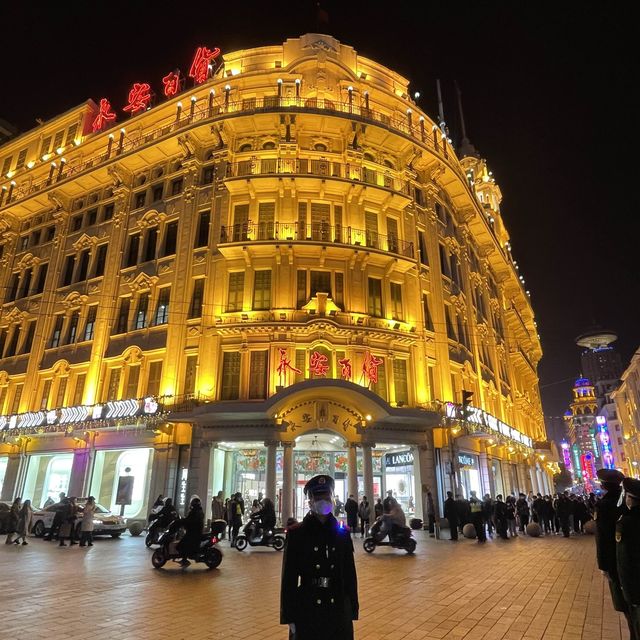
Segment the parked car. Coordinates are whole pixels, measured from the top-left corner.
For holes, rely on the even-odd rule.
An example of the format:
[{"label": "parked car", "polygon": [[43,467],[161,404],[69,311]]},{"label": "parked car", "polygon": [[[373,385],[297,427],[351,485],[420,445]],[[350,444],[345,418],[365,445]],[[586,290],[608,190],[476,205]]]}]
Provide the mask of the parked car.
[{"label": "parked car", "polygon": [[[93,536],[102,536],[109,535],[114,538],[119,537],[126,529],[126,522],[124,518],[118,515],[112,513],[104,506],[96,503],[96,508],[93,521],[94,525]],[[59,505],[55,504],[48,507],[34,511],[32,522],[32,533],[37,537],[42,537],[48,532],[52,525],[55,514]],[[78,518],[76,522],[76,531],[79,537],[81,524],[83,506],[86,502],[87,498],[77,498],[78,512]]]}]

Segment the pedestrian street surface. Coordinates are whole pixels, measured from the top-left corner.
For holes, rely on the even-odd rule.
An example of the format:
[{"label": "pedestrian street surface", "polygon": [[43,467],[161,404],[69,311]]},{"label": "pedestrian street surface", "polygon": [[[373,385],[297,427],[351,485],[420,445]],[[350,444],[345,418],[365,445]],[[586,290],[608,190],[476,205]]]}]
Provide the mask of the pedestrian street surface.
[{"label": "pedestrian street surface", "polygon": [[[212,571],[197,563],[184,570],[171,563],[160,571],[151,567],[151,551],[144,546],[144,537],[133,538],[127,533],[120,540],[98,539],[92,548],[61,547],[32,537],[28,546],[0,545],[0,640],[83,640],[97,638],[142,640],[223,639],[234,640],[287,639],[286,627],[279,625],[279,594],[282,554],[271,549],[251,548],[241,553],[221,542],[224,558],[220,567]],[[355,625],[356,640],[482,639],[619,640],[629,638],[623,617],[612,609],[608,590],[596,565],[593,536],[531,538],[521,537],[509,541],[489,540],[484,546],[463,538],[458,542],[430,539],[426,533],[417,532],[418,546],[414,557],[399,551],[381,547],[370,556],[363,551],[359,536],[355,541],[360,601],[360,620]]]}]

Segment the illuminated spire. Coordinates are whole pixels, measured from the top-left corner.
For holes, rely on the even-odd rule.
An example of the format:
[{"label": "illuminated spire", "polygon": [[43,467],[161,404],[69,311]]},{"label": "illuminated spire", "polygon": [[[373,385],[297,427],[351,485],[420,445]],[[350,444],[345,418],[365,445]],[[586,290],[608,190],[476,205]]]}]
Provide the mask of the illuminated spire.
[{"label": "illuminated spire", "polygon": [[465,124],[462,105],[461,92],[457,81],[454,81],[457,95],[457,100],[460,120],[462,137],[458,150],[458,154],[461,158],[470,156],[473,157],[480,158],[480,155],[473,145],[467,137]]}]

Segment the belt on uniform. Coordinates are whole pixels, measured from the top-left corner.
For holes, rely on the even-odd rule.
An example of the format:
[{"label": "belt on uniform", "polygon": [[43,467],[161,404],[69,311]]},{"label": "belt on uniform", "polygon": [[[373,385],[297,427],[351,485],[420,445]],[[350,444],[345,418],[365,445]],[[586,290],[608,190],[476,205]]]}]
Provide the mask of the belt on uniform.
[{"label": "belt on uniform", "polygon": [[305,580],[303,583],[306,586],[310,586],[322,588],[330,588],[332,580],[328,577],[316,577]]}]

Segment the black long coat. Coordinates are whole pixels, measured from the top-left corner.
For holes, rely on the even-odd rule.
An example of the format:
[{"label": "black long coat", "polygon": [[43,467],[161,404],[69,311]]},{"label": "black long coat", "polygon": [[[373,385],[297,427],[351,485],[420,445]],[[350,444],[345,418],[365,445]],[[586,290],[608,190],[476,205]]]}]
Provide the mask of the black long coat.
[{"label": "black long coat", "polygon": [[620,582],[625,600],[629,604],[640,605],[640,507],[633,507],[621,516],[616,525],[616,546],[617,568]]},{"label": "black long coat", "polygon": [[[358,619],[359,606],[357,590],[357,582],[352,541],[348,530],[342,528],[333,515],[329,515],[323,524],[314,514],[309,513],[299,525],[289,528],[283,559],[280,624],[294,623],[296,627],[295,640],[353,640],[353,620]],[[328,587],[322,587],[314,582],[319,578],[328,579]]]},{"label": "black long coat", "polygon": [[610,577],[616,580],[618,579],[616,560],[616,543],[615,539],[616,523],[619,518],[626,509],[617,505],[621,490],[616,491],[609,491],[596,503],[594,514],[596,525],[596,533],[595,531],[597,560],[599,569],[608,573]]},{"label": "black long coat", "polygon": [[204,528],[204,512],[200,506],[196,506],[191,508],[188,514],[180,523],[185,529],[185,534],[178,544],[177,549],[180,553],[189,554],[195,554],[198,550],[201,541]]}]

